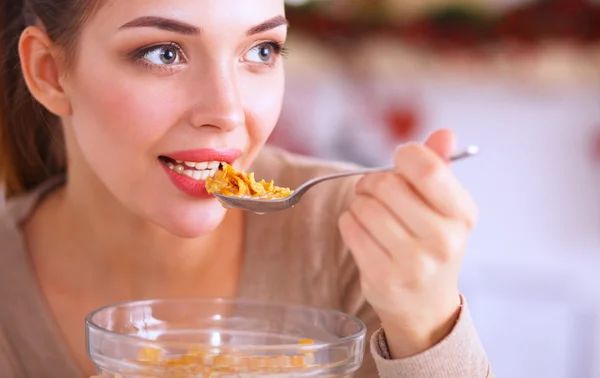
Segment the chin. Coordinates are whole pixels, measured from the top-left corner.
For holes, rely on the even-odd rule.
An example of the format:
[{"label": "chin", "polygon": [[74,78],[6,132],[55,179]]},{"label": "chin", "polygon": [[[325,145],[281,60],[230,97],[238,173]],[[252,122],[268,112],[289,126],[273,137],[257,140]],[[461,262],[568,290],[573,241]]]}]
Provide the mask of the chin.
[{"label": "chin", "polygon": [[183,238],[196,238],[207,234],[215,230],[224,219],[226,211],[216,199],[202,200],[202,203],[180,206],[173,206],[167,209],[167,211],[156,217],[154,223],[155,223],[173,235]]}]

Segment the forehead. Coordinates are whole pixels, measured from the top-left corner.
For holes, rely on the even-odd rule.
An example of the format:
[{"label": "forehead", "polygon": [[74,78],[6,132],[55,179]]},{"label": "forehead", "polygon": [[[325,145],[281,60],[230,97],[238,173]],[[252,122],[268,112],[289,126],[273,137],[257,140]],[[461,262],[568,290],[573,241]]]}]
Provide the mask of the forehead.
[{"label": "forehead", "polygon": [[105,31],[116,30],[133,19],[146,16],[158,16],[176,19],[199,27],[207,34],[226,32],[238,32],[243,33],[249,28],[277,16],[284,15],[284,0],[126,0],[106,0],[90,22],[92,27],[98,27]]}]

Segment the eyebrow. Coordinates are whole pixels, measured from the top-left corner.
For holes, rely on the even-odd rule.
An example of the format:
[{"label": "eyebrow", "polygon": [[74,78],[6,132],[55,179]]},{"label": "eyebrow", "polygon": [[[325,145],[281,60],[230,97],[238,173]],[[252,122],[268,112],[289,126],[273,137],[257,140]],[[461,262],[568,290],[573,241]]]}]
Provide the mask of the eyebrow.
[{"label": "eyebrow", "polygon": [[[140,27],[151,27],[160,29],[185,35],[197,35],[201,33],[201,29],[193,25],[181,21],[157,16],[144,16],[135,19],[121,26],[120,29],[124,29]],[[288,21],[284,16],[279,15],[265,21],[248,29],[245,35],[250,36],[271,30],[283,25],[289,25]]]},{"label": "eyebrow", "polygon": [[246,31],[247,36],[250,36],[267,31],[278,27],[284,25],[288,26],[289,24],[288,20],[283,16],[279,15],[261,23],[250,28]]},{"label": "eyebrow", "polygon": [[197,27],[184,22],[157,16],[144,16],[135,19],[127,23],[119,28],[123,29],[141,27],[152,27],[167,31],[173,32],[186,35],[197,35],[201,33],[201,29]]}]

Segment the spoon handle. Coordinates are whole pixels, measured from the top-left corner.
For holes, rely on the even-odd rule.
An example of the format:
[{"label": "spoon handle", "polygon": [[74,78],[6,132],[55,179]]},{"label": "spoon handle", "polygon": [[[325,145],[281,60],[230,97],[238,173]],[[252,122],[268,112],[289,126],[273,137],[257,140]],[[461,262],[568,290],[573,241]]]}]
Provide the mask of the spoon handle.
[{"label": "spoon handle", "polygon": [[[295,193],[302,194],[315,185],[321,182],[333,179],[344,177],[374,173],[391,172],[396,170],[394,166],[367,168],[355,170],[336,173],[322,176],[309,180],[295,190]],[[476,146],[469,146],[468,148],[461,152],[452,156],[447,160],[451,161],[455,161],[472,156],[478,153],[479,148]]]}]

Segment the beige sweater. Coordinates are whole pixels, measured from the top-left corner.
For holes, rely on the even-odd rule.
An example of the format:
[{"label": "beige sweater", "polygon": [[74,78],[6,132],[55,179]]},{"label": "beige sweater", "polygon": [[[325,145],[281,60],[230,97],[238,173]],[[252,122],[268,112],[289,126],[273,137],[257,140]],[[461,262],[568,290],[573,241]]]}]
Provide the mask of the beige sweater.
[{"label": "beige sweater", "polygon": [[[341,179],[321,184],[310,191],[299,205],[290,210],[261,216],[248,214],[246,224],[246,253],[240,288],[240,296],[258,299],[298,303],[307,305],[337,309],[357,316],[368,325],[370,345],[367,349],[364,364],[354,377],[415,378],[489,378],[493,376],[464,301],[459,320],[451,334],[439,344],[421,354],[401,360],[386,359],[387,352],[385,338],[376,315],[361,294],[357,269],[337,230],[337,218],[352,198],[354,179]],[[28,260],[20,226],[30,215],[43,195],[63,183],[59,177],[24,196],[7,201],[0,209],[0,378],[83,378],[59,334],[40,290]],[[257,177],[273,178],[277,184],[294,187],[312,177],[348,167],[296,156],[271,148],[265,148],[253,167]]]}]

